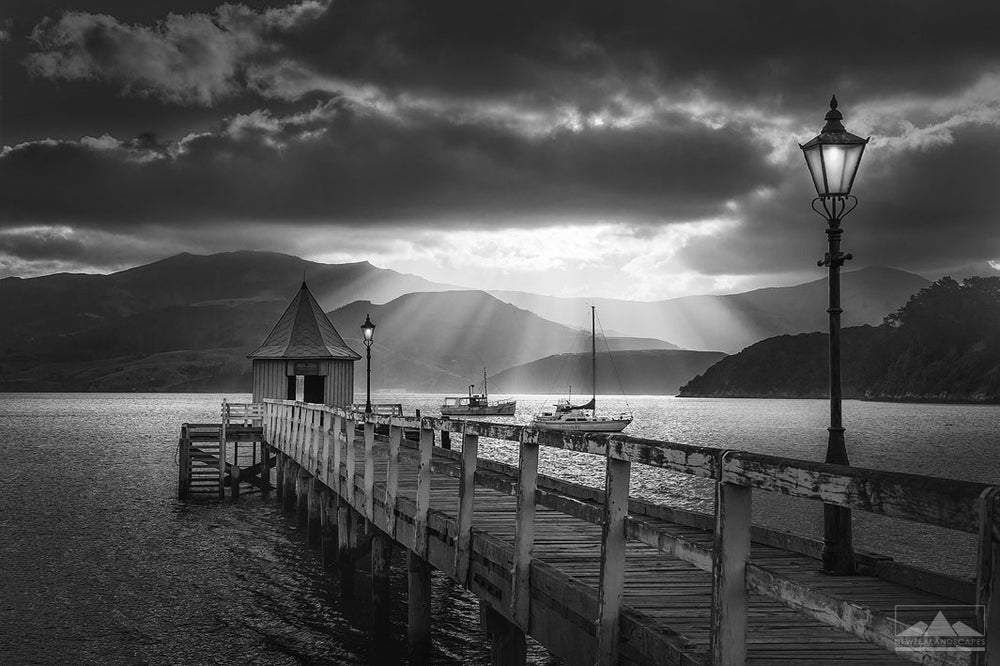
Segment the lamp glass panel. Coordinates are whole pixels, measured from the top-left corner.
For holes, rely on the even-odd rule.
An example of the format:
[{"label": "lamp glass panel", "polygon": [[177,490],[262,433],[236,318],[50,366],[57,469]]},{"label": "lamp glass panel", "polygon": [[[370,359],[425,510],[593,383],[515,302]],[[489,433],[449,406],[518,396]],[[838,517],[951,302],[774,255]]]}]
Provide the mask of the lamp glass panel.
[{"label": "lamp glass panel", "polygon": [[842,194],[846,195],[850,193],[859,165],[860,160],[864,150],[865,144],[854,144],[846,147],[844,172],[845,174],[845,190]]},{"label": "lamp glass panel", "polygon": [[847,146],[840,144],[827,144],[822,146],[822,153],[826,174],[826,191],[822,194],[831,195],[837,195],[846,194],[845,190],[849,184],[845,175],[846,158]]},{"label": "lamp glass panel", "polygon": [[374,327],[363,327],[363,332],[365,340],[369,341],[373,339]]},{"label": "lamp glass panel", "polygon": [[824,195],[823,168],[821,162],[820,147],[816,145],[804,151],[805,156],[810,173],[813,179],[818,195]]}]

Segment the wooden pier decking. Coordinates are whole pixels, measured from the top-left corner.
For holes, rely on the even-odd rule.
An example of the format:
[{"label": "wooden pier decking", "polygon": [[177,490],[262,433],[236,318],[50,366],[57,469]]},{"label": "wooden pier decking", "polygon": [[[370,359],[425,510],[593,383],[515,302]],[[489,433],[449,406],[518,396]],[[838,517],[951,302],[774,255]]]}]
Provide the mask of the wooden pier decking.
[{"label": "wooden pier decking", "polygon": [[[287,508],[299,509],[311,537],[348,569],[361,544],[369,544],[375,580],[391,546],[409,552],[411,663],[425,663],[430,645],[429,567],[437,568],[469,589],[481,600],[485,628],[494,638],[495,663],[523,663],[525,633],[571,664],[1000,664],[998,565],[1000,558],[1000,513],[997,488],[980,484],[877,471],[627,437],[545,434],[526,427],[456,420],[369,415],[317,405],[267,400],[261,417],[262,456],[251,478],[266,492],[271,464],[277,466],[276,490]],[[819,572],[818,541],[750,525],[750,505],[754,491],[776,492],[980,535],[978,580],[968,581],[907,567],[882,557],[858,554],[858,576],[828,576]],[[978,604],[979,615],[960,619],[985,630],[985,652],[894,651],[896,633],[903,629],[892,617],[896,604],[941,607]],[[717,493],[714,516],[628,499],[630,468],[638,463],[715,480]],[[599,455],[606,462],[606,492],[537,474],[539,445]],[[479,438],[513,441],[520,449],[517,467],[477,457]],[[460,452],[434,445],[453,438],[463,444]],[[245,478],[237,468],[229,482]],[[405,435],[419,432],[417,443]]]}]

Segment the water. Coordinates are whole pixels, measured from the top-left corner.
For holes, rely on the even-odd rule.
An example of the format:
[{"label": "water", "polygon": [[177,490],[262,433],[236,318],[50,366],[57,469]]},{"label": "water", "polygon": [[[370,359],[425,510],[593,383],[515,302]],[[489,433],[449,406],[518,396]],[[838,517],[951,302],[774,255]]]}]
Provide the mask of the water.
[{"label": "water", "polygon": [[[0,628],[0,664],[173,664],[188,663],[307,664],[356,664],[367,662],[365,577],[358,576],[356,598],[343,602],[335,582],[292,521],[278,511],[276,502],[246,495],[237,505],[187,504],[175,500],[177,439],[180,422],[216,421],[221,398],[245,402],[247,395],[0,394]],[[858,465],[1000,484],[1000,460],[994,451],[1000,407],[885,404],[847,401],[844,408],[850,457]],[[827,406],[823,401],[673,399],[664,396],[600,399],[602,409],[632,408],[637,419],[628,432],[641,436],[821,460],[825,451]],[[957,533],[858,516],[858,543],[915,563],[953,573],[969,574],[974,560],[974,539]],[[476,600],[439,575],[434,585],[435,662],[442,664],[489,664],[489,646],[478,632]],[[711,510],[711,486],[704,481],[636,467],[633,494],[689,508]],[[814,505],[755,493],[755,514],[767,523],[815,534],[820,520]],[[542,448],[541,471],[601,486],[603,469],[592,457]],[[376,402],[402,402],[407,410],[435,414],[440,395],[379,396]],[[481,453],[509,462],[517,460],[513,444],[482,441]],[[525,422],[552,398],[520,396],[517,422]],[[392,593],[401,601],[406,586],[397,554]],[[401,642],[405,631],[405,608],[395,603],[394,628]],[[543,650],[532,645],[531,663],[553,663]]]}]

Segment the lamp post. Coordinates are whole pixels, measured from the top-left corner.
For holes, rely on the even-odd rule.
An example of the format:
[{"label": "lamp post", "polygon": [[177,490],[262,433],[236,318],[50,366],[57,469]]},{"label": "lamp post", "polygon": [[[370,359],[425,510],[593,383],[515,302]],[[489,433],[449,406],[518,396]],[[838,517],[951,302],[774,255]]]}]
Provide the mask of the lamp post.
[{"label": "lamp post", "polygon": [[[820,134],[801,146],[818,195],[812,202],[812,209],[827,220],[828,253],[817,265],[829,267],[829,351],[830,373],[830,422],[826,462],[845,465],[849,464],[842,422],[840,331],[840,267],[853,256],[840,251],[841,221],[857,206],[857,198],[850,193],[868,139],[863,139],[847,131],[842,124],[843,114],[837,110],[837,101],[834,95],[825,118],[826,122]],[[824,543],[822,555],[823,571],[834,574],[849,574],[854,572],[854,554],[852,544],[851,509],[827,504],[824,508]]]},{"label": "lamp post", "polygon": [[366,314],[366,319],[361,327],[363,334],[363,339],[366,349],[366,406],[365,410],[366,414],[370,414],[372,410],[371,407],[371,347],[373,343],[374,329],[375,331],[376,325],[370,321],[370,315]]}]

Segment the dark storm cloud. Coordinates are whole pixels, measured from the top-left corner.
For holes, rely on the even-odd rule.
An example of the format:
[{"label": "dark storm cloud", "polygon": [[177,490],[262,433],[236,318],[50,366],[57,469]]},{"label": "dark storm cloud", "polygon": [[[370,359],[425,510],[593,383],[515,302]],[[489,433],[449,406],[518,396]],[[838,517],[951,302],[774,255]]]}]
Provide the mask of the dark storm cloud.
[{"label": "dark storm cloud", "polygon": [[[995,125],[974,125],[955,130],[949,141],[862,162],[854,192],[859,198],[859,207],[845,219],[844,249],[854,254],[858,265],[908,266],[917,271],[955,265],[973,260],[984,261],[1000,257],[1000,216],[990,195],[1000,180],[1000,133]],[[811,190],[804,164],[792,163],[784,180],[787,184],[768,197],[747,199],[742,230],[719,243],[717,239],[694,241],[682,254],[692,267],[709,274],[753,273],[763,266],[789,271],[806,268],[822,257],[826,249],[825,220],[810,211]]]},{"label": "dark storm cloud", "polygon": [[810,108],[833,89],[856,98],[913,91],[948,92],[965,86],[983,70],[999,63],[994,27],[1000,18],[997,3],[972,3],[944,12],[940,4],[926,0],[905,4],[855,1],[817,4],[797,1],[664,3],[630,0],[612,3],[589,0],[471,3],[462,0],[373,2],[350,0],[334,3],[326,14],[307,26],[287,47],[305,63],[336,76],[353,77],[401,90],[426,89],[443,95],[526,96],[543,100],[573,99],[582,104],[600,105],[609,86],[619,85],[640,96],[699,89],[725,100],[757,100],[779,108]]},{"label": "dark storm cloud", "polygon": [[[676,256],[689,267],[714,275],[801,269],[823,254],[822,221],[809,211],[810,187],[796,142],[819,130],[829,93],[838,92],[851,130],[874,137],[857,184],[862,205],[849,220],[848,248],[867,264],[928,265],[942,258],[983,259],[1000,256],[988,194],[996,179],[1000,121],[1000,50],[994,36],[1000,4],[980,3],[943,10],[938,3],[802,2],[678,3],[573,1],[484,3],[460,1],[299,2],[268,10],[259,2],[209,7],[191,2],[154,11],[154,4],[85,0],[71,11],[32,16],[14,47],[26,49],[13,76],[4,62],[5,79],[39,94],[16,94],[6,113],[20,123],[0,158],[0,226],[42,224],[137,234],[150,223],[186,231],[209,225],[362,223],[407,228],[531,226],[569,220],[579,223],[618,221],[636,230],[707,219],[736,220],[724,236],[695,236]],[[168,138],[121,141],[145,129]],[[85,100],[60,116],[53,113],[65,100]]]},{"label": "dark storm cloud", "polygon": [[317,17],[326,10],[327,2],[307,1],[281,8],[257,12],[243,5],[224,4],[212,13],[172,14],[150,26],[124,24],[111,15],[69,11],[57,19],[46,18],[34,28],[30,37],[39,49],[23,61],[30,74],[48,79],[63,80],[92,79],[120,86],[122,93],[133,96],[153,96],[168,102],[187,105],[211,105],[220,100],[240,93],[261,67],[266,67],[281,56],[273,46],[273,38]]},{"label": "dark storm cloud", "polygon": [[402,121],[337,101],[291,117],[277,118],[262,112],[230,118],[219,130],[164,147],[151,138],[123,143],[109,137],[83,142],[43,142],[11,147],[0,160],[0,175],[8,191],[4,210],[8,220],[67,221],[97,227],[156,221],[180,225],[249,220],[393,223],[406,221],[469,225],[502,219],[516,225],[547,218],[611,219],[623,213],[648,219],[693,218],[716,214],[726,200],[774,178],[759,146],[734,129],[710,129],[676,117],[636,129],[564,130],[531,137],[503,127],[455,123],[434,114],[412,114]]}]

